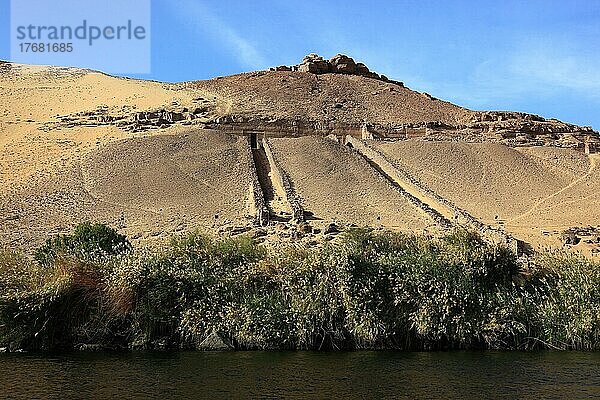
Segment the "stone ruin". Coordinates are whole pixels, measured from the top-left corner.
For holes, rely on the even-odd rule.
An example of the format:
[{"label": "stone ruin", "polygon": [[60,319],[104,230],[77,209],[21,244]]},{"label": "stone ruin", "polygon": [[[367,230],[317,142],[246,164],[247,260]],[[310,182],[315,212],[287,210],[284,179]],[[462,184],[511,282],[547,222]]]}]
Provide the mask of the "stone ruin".
[{"label": "stone ruin", "polygon": [[381,75],[371,71],[365,64],[355,62],[351,57],[341,54],[337,54],[329,60],[327,60],[313,52],[303,58],[303,60],[300,64],[292,66],[282,66],[271,68],[270,71],[296,71],[317,74],[335,73],[339,74],[356,75],[393,83],[403,86],[402,82],[393,81],[388,79],[385,75]]},{"label": "stone ruin", "polygon": [[94,110],[75,113],[70,115],[58,116],[58,122],[50,122],[45,124],[43,129],[47,131],[60,128],[71,128],[77,126],[83,126],[92,127],[104,125],[114,125],[126,131],[137,132],[160,128],[166,128],[174,124],[189,125],[195,124],[201,127],[209,114],[213,109],[212,106],[203,104],[195,107],[182,107],[175,102],[173,104],[158,109],[143,111],[136,111],[128,106],[124,106],[114,114],[109,114],[109,108],[105,105],[99,106]]}]

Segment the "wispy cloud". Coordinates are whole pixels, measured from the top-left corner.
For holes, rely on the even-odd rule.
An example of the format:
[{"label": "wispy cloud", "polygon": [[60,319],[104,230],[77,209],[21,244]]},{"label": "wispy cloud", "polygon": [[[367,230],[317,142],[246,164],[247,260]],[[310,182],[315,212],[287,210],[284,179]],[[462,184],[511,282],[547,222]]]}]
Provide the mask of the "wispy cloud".
[{"label": "wispy cloud", "polygon": [[516,46],[513,51],[506,54],[501,57],[492,57],[476,66],[470,78],[470,84],[475,88],[475,92],[482,97],[501,97],[508,98],[525,95],[552,96],[569,91],[590,98],[600,98],[600,56],[579,50],[577,46],[563,43],[538,42],[523,42]]},{"label": "wispy cloud", "polygon": [[600,85],[600,56],[593,54],[583,54],[571,49],[560,46],[545,44],[537,44],[524,47],[513,56],[510,67],[510,72],[519,78],[531,80],[532,84],[544,84],[556,88],[565,88],[580,91],[593,96],[599,95]]},{"label": "wispy cloud", "polygon": [[197,31],[204,35],[209,35],[226,47],[241,66],[253,69],[260,69],[265,68],[268,64],[264,58],[253,44],[211,11],[210,9],[200,2],[189,0],[183,0],[178,3],[177,9],[180,18],[185,20],[189,24]]},{"label": "wispy cloud", "polygon": [[426,76],[415,76],[411,79],[406,78],[408,84],[429,91],[437,96],[474,108],[494,108],[528,99],[556,99],[566,95],[575,95],[595,103],[600,101],[600,54],[579,49],[574,43],[547,41],[525,41],[515,44],[511,50],[497,54],[489,53],[486,58],[473,66],[470,71],[465,69],[464,79],[452,81],[428,80]]}]

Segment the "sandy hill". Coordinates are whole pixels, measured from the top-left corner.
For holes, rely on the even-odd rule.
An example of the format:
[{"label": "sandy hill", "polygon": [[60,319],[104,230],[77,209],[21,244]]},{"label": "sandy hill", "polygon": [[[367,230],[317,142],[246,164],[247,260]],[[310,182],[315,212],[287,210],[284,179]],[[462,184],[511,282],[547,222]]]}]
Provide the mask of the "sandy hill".
[{"label": "sandy hill", "polygon": [[[201,81],[174,84],[119,78],[83,69],[0,64],[0,244],[14,246],[34,247],[51,234],[67,230],[83,220],[98,220],[115,226],[136,240],[147,240],[193,229],[240,232],[263,223],[267,236],[296,240],[303,234],[310,244],[326,238],[318,229],[327,231],[329,223],[380,226],[403,231],[435,232],[461,222],[460,218],[519,238],[535,247],[568,243],[571,248],[591,254],[600,246],[600,176],[598,170],[598,134],[591,129],[523,113],[472,111],[409,89],[340,54],[328,61],[311,54],[298,65]],[[315,233],[297,224],[304,219],[315,228]]]}]

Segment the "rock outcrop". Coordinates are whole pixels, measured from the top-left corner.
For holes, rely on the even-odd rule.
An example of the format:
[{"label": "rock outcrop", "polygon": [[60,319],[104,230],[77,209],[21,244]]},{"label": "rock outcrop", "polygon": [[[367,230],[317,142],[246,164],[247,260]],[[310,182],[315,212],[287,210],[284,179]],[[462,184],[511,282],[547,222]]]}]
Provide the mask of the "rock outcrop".
[{"label": "rock outcrop", "polygon": [[324,58],[316,54],[312,53],[304,57],[302,63],[295,67],[299,72],[308,72],[316,74],[321,74],[333,72],[332,66],[329,61],[322,59]]},{"label": "rock outcrop", "polygon": [[393,83],[403,86],[403,82],[391,81],[384,75],[381,75],[371,71],[365,64],[356,62],[351,57],[341,54],[337,54],[329,60],[327,60],[313,52],[303,58],[301,63],[292,67],[284,66],[273,67],[270,71],[296,71],[317,74],[335,73],[339,74],[356,75]]}]

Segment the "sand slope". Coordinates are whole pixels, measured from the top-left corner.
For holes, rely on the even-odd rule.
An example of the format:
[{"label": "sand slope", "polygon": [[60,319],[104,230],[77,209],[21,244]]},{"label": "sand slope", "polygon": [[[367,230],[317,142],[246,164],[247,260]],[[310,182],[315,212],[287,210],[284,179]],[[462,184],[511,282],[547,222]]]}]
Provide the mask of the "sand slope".
[{"label": "sand slope", "polygon": [[229,102],[229,112],[250,117],[263,116],[288,119],[303,118],[320,121],[339,121],[347,123],[360,123],[365,120],[383,123],[420,123],[430,121],[439,121],[452,124],[469,119],[474,113],[466,109],[447,102],[435,99],[395,84],[357,76],[334,74],[315,75],[310,73],[281,71],[279,72],[255,72],[189,83],[187,87],[217,94]]},{"label": "sand slope", "polygon": [[269,140],[278,161],[291,178],[297,192],[303,201],[305,210],[312,212],[316,218],[333,219],[355,223],[361,225],[382,226],[408,231],[421,231],[427,227],[433,228],[434,222],[420,210],[411,204],[360,157],[349,149],[327,139],[318,137],[302,137],[300,138],[277,138]]},{"label": "sand slope", "polygon": [[79,222],[86,220],[105,222],[117,227],[135,239],[164,236],[177,232],[219,224],[247,223],[252,211],[247,208],[251,175],[251,162],[245,138],[209,132],[193,132],[186,134],[127,139],[110,144],[89,153],[79,162],[55,168],[54,172],[38,172],[17,187],[12,188],[9,195],[0,196],[0,214],[4,217],[0,226],[0,242],[29,246],[44,240],[47,235],[70,229]]},{"label": "sand slope", "polygon": [[181,212],[201,218],[209,220],[217,215],[224,219],[240,219],[247,213],[243,206],[248,193],[251,176],[251,162],[247,148],[247,142],[243,137],[226,135],[215,132],[197,131],[184,135],[155,137],[124,140],[107,146],[100,150],[91,154],[84,162],[84,173],[87,190],[95,197],[103,201],[129,208],[140,208],[158,212]]},{"label": "sand slope", "polygon": [[[167,150],[169,140],[183,139],[158,139],[156,145],[140,136],[159,135],[176,135],[186,130],[182,127],[159,129],[142,134],[132,134],[113,125],[99,126],[72,125],[67,127],[55,125],[64,117],[92,112],[100,108],[112,115],[126,114],[178,104],[185,104],[200,96],[209,97],[197,91],[176,89],[175,85],[113,77],[94,71],[71,68],[0,64],[0,137],[0,243],[32,246],[51,234],[70,229],[83,220],[104,221],[120,228],[132,235],[143,237],[214,222],[208,215],[224,210],[224,218],[235,217],[245,212],[244,208],[234,212],[223,206],[222,195],[208,196],[202,190],[207,186],[199,183],[195,189],[182,176],[205,168],[208,176],[213,172],[206,164],[234,171],[239,176],[244,176],[239,168],[249,168],[241,158],[237,141],[228,137],[188,138],[200,152]],[[128,187],[146,187],[127,202]],[[129,138],[135,140],[112,148],[111,144]],[[210,204],[197,199],[198,192],[207,197]],[[147,165],[137,164],[137,171],[129,170],[142,160],[147,160]],[[207,154],[205,145],[220,153]],[[219,158],[220,154],[229,151],[231,158]],[[141,186],[134,183],[138,178],[146,181]],[[240,196],[232,182],[235,199]],[[132,150],[148,149],[133,155]],[[167,208],[170,198],[174,204]],[[87,162],[87,168],[81,168]]]},{"label": "sand slope", "polygon": [[[177,90],[174,85],[114,77],[97,72],[82,69],[4,64],[0,64],[0,156],[0,193],[13,183],[23,182],[36,171],[53,169],[93,149],[112,141],[130,137],[129,133],[114,126],[102,126],[98,127],[76,126],[66,128],[54,127],[61,117],[90,112],[101,108],[109,114],[115,115],[160,107],[174,102],[184,104],[202,93]],[[164,133],[157,129],[156,134]]]},{"label": "sand slope", "polygon": [[[600,209],[598,201],[600,197],[600,174],[597,169],[597,159],[573,150],[546,147],[512,148],[499,144],[483,143],[436,142],[410,140],[397,142],[371,142],[396,164],[418,179],[427,186],[486,223],[494,225],[502,223],[508,231],[536,245],[552,244],[558,245],[557,235],[559,231],[572,226],[600,225]],[[554,232],[554,236],[545,234],[550,231]]]},{"label": "sand slope", "polygon": [[[124,130],[113,124],[89,124],[89,115],[126,116],[131,123],[136,112],[161,109],[208,108],[204,121],[224,115],[241,115],[270,121],[304,119],[323,122],[413,124],[440,122],[452,125],[472,122],[474,112],[388,82],[356,76],[333,74],[316,75],[299,72],[255,72],[196,82],[170,84],[113,77],[97,72],[73,68],[39,67],[0,63],[0,245],[13,244],[31,247],[56,232],[68,230],[83,220],[104,221],[135,238],[149,238],[206,226],[249,223],[249,188],[254,172],[246,138],[197,129],[202,125],[157,125],[146,131]],[[501,144],[448,141],[409,140],[396,142],[372,142],[373,146],[428,187],[488,224],[505,226],[508,231],[535,245],[557,244],[560,231],[573,226],[600,225],[600,173],[598,156],[589,157],[579,151],[544,147],[511,148]],[[317,218],[420,232],[434,225],[431,218],[404,198],[361,157],[342,146],[318,137],[270,139],[278,160],[289,175],[305,208]],[[72,117],[83,116],[74,124]]]}]

